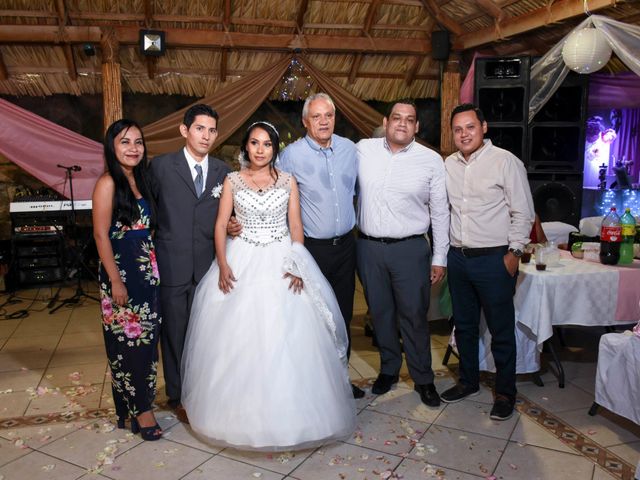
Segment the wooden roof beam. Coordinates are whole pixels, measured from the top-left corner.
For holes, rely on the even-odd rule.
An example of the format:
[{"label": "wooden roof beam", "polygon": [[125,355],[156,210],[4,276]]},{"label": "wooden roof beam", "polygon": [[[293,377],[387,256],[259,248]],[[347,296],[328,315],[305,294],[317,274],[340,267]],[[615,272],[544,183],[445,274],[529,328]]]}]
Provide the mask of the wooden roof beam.
[{"label": "wooden roof beam", "polygon": [[416,56],[412,65],[405,75],[404,79],[407,86],[411,86],[411,85],[416,78],[417,73],[421,65],[424,60],[424,57]]},{"label": "wooden roof beam", "polygon": [[61,25],[67,25],[69,22],[68,15],[64,0],[56,0],[55,4],[56,6],[56,10],[58,18],[58,23]]},{"label": "wooden roof beam", "polygon": [[297,15],[296,24],[297,31],[300,35],[302,33],[304,24],[304,18],[306,14],[308,8],[309,0],[302,0],[301,3],[300,8]]},{"label": "wooden roof beam", "polygon": [[474,0],[474,2],[479,8],[481,10],[492,17],[497,20],[501,20],[504,15],[504,11],[491,0]]},{"label": "wooden roof beam", "polygon": [[360,54],[356,54],[350,71],[349,73],[348,80],[351,85],[355,82],[358,72],[358,70],[362,61],[362,54],[358,53]]},{"label": "wooden roof beam", "polygon": [[[584,14],[583,3],[573,0],[558,0],[548,7],[543,7],[516,17],[506,18],[496,23],[495,27],[490,27],[462,35],[456,40],[463,50],[476,47],[530,31],[538,28]],[[591,12],[616,5],[616,0],[590,0],[588,5]]]},{"label": "wooden roof beam", "polygon": [[[366,17],[365,22],[363,26],[363,35],[368,37],[374,22],[377,10],[381,0],[373,0],[369,6]],[[357,72],[360,66],[363,57],[362,53],[356,53],[349,76],[349,83],[354,83],[356,78]]]},{"label": "wooden roof beam", "polygon": [[373,0],[369,6],[366,17],[364,25],[363,32],[367,35],[369,34],[374,23],[377,11],[378,8],[381,2],[380,0]]},{"label": "wooden roof beam", "polygon": [[[189,75],[201,77],[218,77],[220,73],[210,68],[204,68],[164,67],[158,66],[156,69],[156,75],[171,74],[178,74],[182,76]],[[39,75],[60,74],[67,73],[64,67],[24,67],[16,66],[11,69],[11,76],[30,75]],[[406,75],[400,72],[396,73],[373,72],[365,72],[359,71],[356,78],[369,79],[380,79],[401,80],[405,79]],[[82,67],[77,70],[84,75],[90,75],[101,76],[101,68],[92,66],[90,67]],[[253,74],[256,71],[242,70],[231,70],[227,69],[227,77],[241,77]],[[426,73],[416,75],[414,80],[438,80],[439,73],[431,71]],[[351,72],[337,71],[324,71],[325,74],[333,78],[348,78]],[[136,76],[126,75],[128,77],[138,78]]]},{"label": "wooden roof beam", "polygon": [[229,30],[231,23],[231,0],[225,0],[224,5],[224,14],[222,19],[222,23],[223,25],[225,30],[229,31]]},{"label": "wooden roof beam", "polygon": [[[167,48],[227,48],[235,50],[266,50],[290,52],[300,48],[301,42],[307,51],[312,52],[361,53],[426,55],[431,47],[426,39],[404,38],[393,39],[374,37],[360,37],[329,35],[311,35],[281,34],[277,35],[186,29],[165,29]],[[83,43],[100,43],[101,33],[100,27],[69,26],[62,28],[56,26],[26,25],[0,25],[0,43],[38,44]],[[114,27],[119,43],[127,45],[136,45],[139,40],[139,27]]]},{"label": "wooden roof beam", "polygon": [[43,43],[59,44],[64,42],[73,43],[82,43],[86,42],[99,43],[101,39],[101,31],[100,27],[69,26],[64,27],[35,25],[0,25],[0,43],[22,43],[26,44]]},{"label": "wooden roof beam", "polygon": [[[66,43],[62,46],[69,77],[73,82],[77,81],[78,76],[75,58],[71,44]],[[65,4],[65,0],[56,0],[55,4],[58,17],[58,23],[61,29],[70,24],[67,9]]]},{"label": "wooden roof beam", "polygon": [[78,76],[77,69],[72,47],[70,44],[64,44],[62,48],[63,48],[64,55],[68,73],[69,76],[72,81],[76,81]]},{"label": "wooden roof beam", "polygon": [[459,24],[454,20],[443,12],[435,1],[436,0],[420,0],[423,6],[435,19],[439,23],[448,30],[453,33],[457,35],[462,35],[463,31]]},{"label": "wooden roof beam", "polygon": [[222,49],[221,52],[219,72],[219,81],[221,82],[225,82],[227,78],[227,74],[228,62],[227,58],[228,56],[227,49]]},{"label": "wooden roof beam", "polygon": [[154,6],[152,0],[144,0],[143,4],[144,12],[144,24],[147,29],[151,28],[153,24],[154,10]]},{"label": "wooden roof beam", "polygon": [[157,57],[147,56],[146,55],[145,61],[147,68],[147,70],[148,76],[150,80],[154,80],[157,72]]}]

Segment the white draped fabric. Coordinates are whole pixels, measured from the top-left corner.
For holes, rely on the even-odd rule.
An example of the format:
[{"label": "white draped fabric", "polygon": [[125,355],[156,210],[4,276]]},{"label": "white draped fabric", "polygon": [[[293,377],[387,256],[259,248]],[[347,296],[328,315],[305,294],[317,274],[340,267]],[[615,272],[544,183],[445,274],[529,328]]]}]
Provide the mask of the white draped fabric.
[{"label": "white draped fabric", "polygon": [[[560,86],[570,70],[565,64],[562,57],[562,48],[571,31],[565,37],[535,63],[531,68],[530,87],[532,93],[529,106],[529,122],[536,114]],[[601,15],[590,15],[573,30],[574,31],[592,26],[602,33],[615,53],[627,67],[640,77],[640,58],[638,54],[640,50],[640,26],[632,25],[617,21]]]},{"label": "white draped fabric", "polygon": [[602,336],[600,340],[597,369],[595,398],[597,403],[611,411],[627,418],[640,425],[640,375],[638,368],[640,364],[640,337],[632,334],[610,333]]}]

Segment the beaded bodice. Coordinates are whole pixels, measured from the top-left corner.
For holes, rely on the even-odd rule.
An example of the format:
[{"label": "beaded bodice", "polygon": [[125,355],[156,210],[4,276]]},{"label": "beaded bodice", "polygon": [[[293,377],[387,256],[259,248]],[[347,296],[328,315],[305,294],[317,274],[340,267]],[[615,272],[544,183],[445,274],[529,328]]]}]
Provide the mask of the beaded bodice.
[{"label": "beaded bodice", "polygon": [[288,203],[290,192],[290,183],[291,175],[283,172],[278,172],[278,180],[270,186],[260,190],[251,188],[244,180],[238,172],[232,172],[227,175],[232,186],[234,207],[236,218],[242,226],[240,237],[244,240],[257,245],[264,245],[281,240],[289,235],[287,220]]}]

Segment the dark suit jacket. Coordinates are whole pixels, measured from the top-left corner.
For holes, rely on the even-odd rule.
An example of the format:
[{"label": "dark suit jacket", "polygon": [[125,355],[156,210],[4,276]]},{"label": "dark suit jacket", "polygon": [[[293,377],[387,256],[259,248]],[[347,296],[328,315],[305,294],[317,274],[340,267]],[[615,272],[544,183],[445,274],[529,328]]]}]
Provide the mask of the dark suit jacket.
[{"label": "dark suit jacket", "polygon": [[217,215],[219,200],[212,195],[212,189],[222,184],[230,168],[223,162],[210,156],[205,189],[200,199],[196,195],[194,184],[183,150],[154,158],[150,163],[152,193],[157,205],[157,226],[155,240],[161,283],[166,286],[184,285],[192,281],[199,282],[214,260],[214,244],[213,237],[215,220]]}]

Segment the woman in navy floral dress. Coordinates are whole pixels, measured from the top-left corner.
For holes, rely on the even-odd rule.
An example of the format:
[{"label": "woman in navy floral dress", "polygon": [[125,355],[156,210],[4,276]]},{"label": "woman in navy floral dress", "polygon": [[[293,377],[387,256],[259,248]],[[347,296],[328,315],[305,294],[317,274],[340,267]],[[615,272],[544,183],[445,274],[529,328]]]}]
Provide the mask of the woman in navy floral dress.
[{"label": "woman in navy floral dress", "polygon": [[159,329],[161,321],[159,297],[159,278],[151,232],[153,210],[149,202],[150,196],[145,177],[147,170],[146,148],[141,130],[135,122],[123,119],[113,123],[105,134],[104,153],[108,171],[99,178],[93,194],[93,220],[94,236],[100,259],[99,276],[104,337],[112,380],[112,390],[119,428],[124,428],[127,416],[131,418],[131,428],[134,433],[140,432],[145,440],[158,440],[162,434],[151,409],[156,392]]}]

